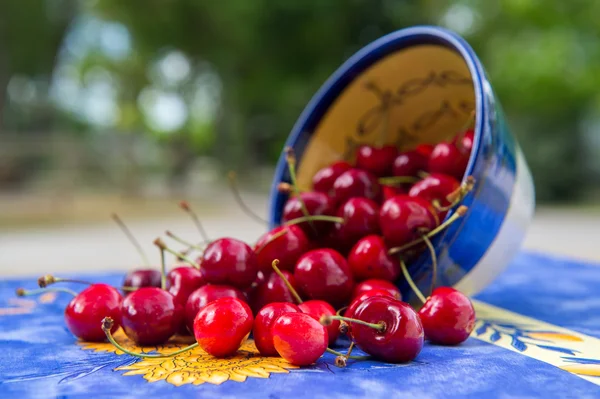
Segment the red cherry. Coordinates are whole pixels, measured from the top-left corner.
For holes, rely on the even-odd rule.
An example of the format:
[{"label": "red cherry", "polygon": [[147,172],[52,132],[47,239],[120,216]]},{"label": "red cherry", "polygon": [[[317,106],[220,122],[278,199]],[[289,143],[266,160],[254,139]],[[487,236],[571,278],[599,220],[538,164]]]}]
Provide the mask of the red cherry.
[{"label": "red cherry", "polygon": [[[274,272],[271,272],[266,280],[258,286],[256,288],[252,294],[251,301],[250,301],[252,309],[257,312],[269,303],[278,302],[286,302],[293,303],[295,302],[294,297],[284,282],[283,279]],[[297,284],[293,274],[287,271],[282,271],[282,273],[295,290],[297,285]]]},{"label": "red cherry", "polygon": [[416,176],[418,172],[427,170],[428,156],[420,152],[415,150],[401,153],[396,157],[393,164],[392,173],[395,176]]},{"label": "red cherry", "polygon": [[145,287],[133,292],[124,299],[121,306],[122,326],[127,336],[133,340],[139,345],[144,346],[152,346],[164,343],[177,332],[180,326],[183,315],[183,307],[176,301],[174,296],[168,292],[158,288],[152,287]]},{"label": "red cherry", "polygon": [[342,161],[338,161],[317,171],[312,180],[313,186],[313,191],[329,194],[333,187],[334,181],[343,173],[353,167],[348,162]]},{"label": "red cherry", "polygon": [[388,250],[382,237],[377,235],[369,235],[359,240],[351,250],[348,256],[348,264],[356,281],[360,281],[373,278],[394,281],[399,277],[401,271],[399,261],[388,254]]},{"label": "red cherry", "polygon": [[415,149],[415,151],[428,158],[431,154],[432,153],[435,146],[431,144],[419,144]]},{"label": "red cherry", "polygon": [[119,328],[121,321],[121,302],[122,298],[118,290],[111,286],[104,284],[93,284],[85,289],[70,301],[65,310],[65,321],[68,328],[71,333],[82,340],[93,342],[102,342],[106,340],[106,336],[101,327],[101,322],[104,317],[111,317],[115,322],[110,332],[114,332]]},{"label": "red cherry", "polygon": [[362,197],[377,201],[378,201],[381,196],[381,188],[375,175],[363,170],[353,168],[345,172],[338,177],[334,183],[332,196],[337,204],[341,204],[354,197]]},{"label": "red cherry", "polygon": [[161,271],[154,269],[138,269],[130,272],[126,275],[122,286],[129,287],[137,288],[148,287],[152,287],[161,288]]},{"label": "red cherry", "polygon": [[350,304],[344,313],[344,317],[354,318],[355,312],[359,305],[363,302],[368,298],[376,296],[380,296],[389,297],[395,299],[397,299],[394,294],[390,293],[388,290],[380,289],[373,289],[362,293],[362,294],[357,297],[353,298]]},{"label": "red cherry", "polygon": [[198,343],[199,347],[209,354],[216,357],[226,357],[235,354],[249,334],[253,325],[253,318],[252,311],[246,303],[238,299],[226,297],[218,299],[210,303],[199,311],[194,321],[194,335]]},{"label": "red cherry", "polygon": [[321,357],[327,348],[328,342],[327,330],[317,321],[309,315],[302,313],[287,313],[280,316],[273,325],[271,330],[273,337],[273,344],[279,355],[284,359],[290,363],[299,366],[306,366],[314,363]]},{"label": "red cherry", "polygon": [[243,289],[251,285],[254,281],[257,275],[258,269],[257,259],[252,249],[245,243],[233,238],[221,238],[210,243],[205,250],[203,256],[201,264],[201,270],[207,282],[214,284],[219,284],[230,285],[238,288]]},{"label": "red cherry", "polygon": [[472,150],[474,141],[474,129],[469,129],[463,133],[456,136],[453,142],[459,150],[465,154],[470,154]]},{"label": "red cherry", "polygon": [[[437,200],[441,206],[445,207],[451,204],[446,197],[451,193],[456,191],[460,187],[460,183],[453,177],[439,173],[432,173],[413,185],[409,191],[408,195],[412,197],[420,197],[430,202]],[[448,211],[440,212],[440,220],[444,219]]]},{"label": "red cherry", "polygon": [[386,244],[391,247],[397,247],[419,238],[422,233],[432,230],[439,225],[439,221],[436,212],[431,204],[427,201],[418,197],[411,197],[407,195],[399,195],[386,201],[382,206],[380,212],[380,225]]},{"label": "red cherry", "polygon": [[193,323],[195,318],[199,311],[212,301],[222,298],[230,297],[245,301],[246,299],[245,294],[236,288],[228,286],[207,284],[199,288],[188,297],[185,308],[185,319],[187,327],[191,333],[193,330]]},{"label": "red cherry", "polygon": [[[299,197],[295,196],[289,198],[284,206],[282,219],[283,223],[305,216],[303,212],[301,198],[305,205],[309,215],[326,215],[331,216],[335,215],[335,204],[329,196],[320,192],[301,192]],[[327,233],[332,226],[333,223],[321,221],[319,222],[316,221],[312,222],[304,222],[296,225],[302,229],[308,237],[312,238],[321,237]]]},{"label": "red cherry", "polygon": [[420,317],[425,331],[425,335],[431,342],[446,345],[458,345],[467,339],[473,330],[475,323],[475,311],[471,302],[468,297],[459,291],[449,287],[438,287],[432,293],[418,313]]},{"label": "red cherry", "polygon": [[406,194],[406,189],[405,191],[403,187],[398,187],[383,185],[382,188],[382,199],[384,202],[389,199],[397,195],[404,194]]},{"label": "red cherry", "polygon": [[258,312],[255,319],[252,333],[256,347],[262,356],[277,356],[278,354],[273,343],[273,337],[271,329],[275,321],[282,315],[286,313],[300,312],[300,309],[294,304],[283,302],[275,302],[267,305]]},{"label": "red cherry", "polygon": [[362,145],[358,147],[356,157],[356,167],[371,173],[377,176],[386,176],[390,174],[394,160],[398,153],[398,149],[394,146],[390,146],[376,147],[368,145]]},{"label": "red cherry", "polygon": [[379,206],[375,201],[364,198],[357,197],[350,199],[340,206],[337,212],[337,216],[344,219],[344,223],[336,223],[332,232],[332,239],[341,250],[340,252],[347,252],[358,240],[367,235],[379,233]]},{"label": "red cherry", "polygon": [[[312,317],[318,321],[324,316],[335,316],[337,311],[327,302],[320,300],[309,300],[298,305],[298,308],[304,313]],[[328,335],[328,342],[329,346],[333,346],[335,343],[339,335],[339,331],[340,321],[334,320],[330,325],[326,327]]]},{"label": "red cherry", "polygon": [[311,299],[318,299],[326,301],[335,307],[343,306],[347,302],[351,295],[353,287],[353,281],[350,269],[344,257],[333,249],[318,249],[307,252],[300,258],[295,268],[294,275],[298,286],[303,293]]},{"label": "red cherry", "polygon": [[373,324],[382,324],[382,329],[378,330],[361,324],[350,322],[354,339],[357,345],[365,352],[382,361],[393,363],[401,363],[413,360],[421,351],[424,341],[424,333],[420,318],[408,304],[385,296],[374,296],[364,300],[355,311],[354,318]]},{"label": "red cherry", "polygon": [[272,271],[271,264],[274,259],[279,259],[279,269],[293,271],[295,264],[302,254],[310,250],[311,244],[303,230],[295,224],[290,226],[280,226],[273,229],[259,238],[254,247],[257,258],[259,270],[265,273]]},{"label": "red cherry", "polygon": [[353,299],[358,297],[365,292],[375,289],[379,289],[388,291],[395,299],[400,300],[402,299],[401,294],[398,288],[392,283],[386,280],[376,279],[370,279],[362,282],[356,285],[353,292],[352,297]]},{"label": "red cherry", "polygon": [[197,289],[206,284],[206,282],[200,270],[192,267],[184,266],[173,268],[167,275],[167,282],[168,290],[175,298],[177,302],[184,306],[187,302],[189,295]]},{"label": "red cherry", "polygon": [[442,173],[450,175],[461,181],[463,179],[469,159],[469,154],[461,152],[453,143],[442,142],[436,145],[428,161],[428,171],[431,173]]}]

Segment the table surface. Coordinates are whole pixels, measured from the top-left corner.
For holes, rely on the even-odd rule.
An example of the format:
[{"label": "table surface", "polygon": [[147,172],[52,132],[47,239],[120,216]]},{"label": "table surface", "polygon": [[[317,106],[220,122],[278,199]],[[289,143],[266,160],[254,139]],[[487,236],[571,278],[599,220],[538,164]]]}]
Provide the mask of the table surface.
[{"label": "table surface", "polygon": [[[14,290],[18,287],[34,288],[35,280],[8,280],[0,282],[0,398],[78,398],[92,395],[96,398],[132,397],[161,398],[280,398],[385,397],[426,398],[449,397],[485,398],[496,397],[600,397],[600,268],[596,265],[530,253],[520,253],[503,275],[473,300],[479,317],[472,337],[458,347],[446,347],[427,344],[415,361],[402,366],[370,361],[352,362],[344,369],[335,368],[332,356],[326,355],[313,367],[297,369],[278,358],[259,357],[251,341],[244,345],[237,357],[216,361],[197,349],[174,358],[141,360],[115,351],[109,344],[87,344],[77,342],[64,327],[63,312],[69,295],[46,294],[37,298],[14,298]],[[121,280],[121,274],[86,276],[95,280],[115,284]],[[165,346],[145,349],[167,353],[184,344],[175,342]],[[123,335],[117,335],[126,345],[133,346]]]}]

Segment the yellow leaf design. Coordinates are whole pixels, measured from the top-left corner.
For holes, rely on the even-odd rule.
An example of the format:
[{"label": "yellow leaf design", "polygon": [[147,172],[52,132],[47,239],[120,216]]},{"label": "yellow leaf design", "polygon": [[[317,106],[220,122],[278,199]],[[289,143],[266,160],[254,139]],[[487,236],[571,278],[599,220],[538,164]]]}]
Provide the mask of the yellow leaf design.
[{"label": "yellow leaf design", "polygon": [[589,376],[600,377],[600,365],[596,364],[578,364],[574,365],[560,366],[561,369],[575,374]]},{"label": "yellow leaf design", "polygon": [[529,334],[533,338],[553,340],[559,340],[577,342],[582,342],[583,340],[579,337],[572,335],[562,333],[546,332],[534,332]]}]

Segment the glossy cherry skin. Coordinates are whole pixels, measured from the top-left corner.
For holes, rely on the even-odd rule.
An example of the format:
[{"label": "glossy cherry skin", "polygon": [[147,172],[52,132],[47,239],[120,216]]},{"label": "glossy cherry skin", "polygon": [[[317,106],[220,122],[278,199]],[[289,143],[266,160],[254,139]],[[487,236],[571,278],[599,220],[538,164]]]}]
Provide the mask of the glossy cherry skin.
[{"label": "glossy cherry skin", "polygon": [[207,284],[199,288],[189,296],[185,306],[185,319],[186,325],[190,332],[193,332],[193,326],[194,320],[199,311],[209,303],[217,299],[229,297],[238,299],[243,301],[247,300],[243,292],[236,288],[228,286]]},{"label": "glossy cherry skin", "polygon": [[365,292],[375,289],[379,289],[388,291],[395,299],[399,300],[403,299],[400,292],[396,285],[386,280],[376,279],[370,279],[358,283],[355,287],[352,295],[352,299],[356,298]]},{"label": "glossy cherry skin", "polygon": [[145,287],[154,287],[161,288],[161,272],[156,269],[137,269],[128,273],[125,277],[123,284],[123,286],[128,287],[140,288]]},{"label": "glossy cherry skin", "polygon": [[276,320],[283,314],[288,313],[300,312],[300,309],[296,305],[285,302],[274,302],[263,307],[256,315],[253,328],[253,336],[256,347],[262,356],[277,356],[278,354],[273,343],[273,337],[271,329]]},{"label": "glossy cherry skin", "polygon": [[[310,300],[298,305],[298,308],[304,313],[314,318],[315,320],[320,321],[322,316],[326,315],[329,316],[335,316],[337,311],[327,302],[320,300]],[[336,320],[326,327],[328,335],[328,342],[329,346],[334,346],[339,334],[339,330],[340,322]]]},{"label": "glossy cherry skin", "polygon": [[[304,203],[309,215],[326,215],[331,216],[335,215],[336,209],[333,199],[327,195],[321,192],[303,192],[298,196],[289,197],[283,209],[282,220],[283,223],[305,216],[302,207],[301,198]],[[305,222],[295,225],[301,228],[309,238],[317,238],[326,235],[332,227],[332,222],[319,221],[320,222]]]},{"label": "glossy cherry skin", "polygon": [[351,323],[353,339],[362,350],[379,360],[391,363],[402,363],[412,361],[420,352],[424,343],[424,332],[419,315],[407,304],[389,297],[381,296],[374,296],[364,300],[354,312],[354,318],[371,323],[377,324],[383,322],[385,326],[383,331],[355,323]]},{"label": "glossy cherry skin", "polygon": [[462,180],[469,160],[469,154],[460,151],[454,143],[443,142],[436,145],[428,161],[428,171],[431,173],[441,173],[453,176],[458,180]]},{"label": "glossy cherry skin", "polygon": [[373,289],[362,293],[360,296],[353,298],[348,307],[345,311],[344,314],[345,317],[353,318],[356,310],[366,299],[375,296],[382,296],[391,298],[396,299],[394,295],[388,291],[383,289]]},{"label": "glossy cherry skin", "polygon": [[432,205],[427,201],[419,197],[411,197],[407,195],[399,195],[384,202],[380,211],[380,226],[386,243],[390,248],[400,246],[419,238],[422,233],[432,230],[439,225],[438,216]]},{"label": "glossy cherry skin", "polygon": [[311,249],[311,244],[303,229],[295,225],[289,226],[280,226],[275,228],[261,236],[254,246],[254,250],[257,257],[259,270],[266,274],[272,271],[272,263],[275,258],[279,260],[278,266],[280,270],[288,270],[293,271],[295,265],[300,256]]},{"label": "glossy cherry skin", "polygon": [[101,322],[104,317],[110,317],[115,321],[112,330],[113,334],[119,327],[121,322],[121,305],[122,297],[118,290],[111,286],[104,284],[93,284],[86,288],[70,301],[65,310],[65,320],[67,327],[71,333],[82,340],[92,342],[102,342],[106,340],[106,336],[101,327]]},{"label": "glossy cherry skin", "polygon": [[[278,276],[275,272],[271,272],[266,280],[258,286],[256,288],[253,292],[250,299],[251,308],[256,312],[257,312],[269,303],[278,302],[283,302],[296,303],[293,296],[281,277]],[[297,290],[297,284],[294,275],[288,271],[281,271],[284,276],[292,286],[293,288]]]},{"label": "glossy cherry skin", "polygon": [[127,336],[133,340],[139,345],[144,346],[152,346],[164,343],[179,330],[183,316],[183,307],[178,303],[173,295],[166,291],[155,287],[144,287],[128,295],[123,301],[121,306],[122,326]]},{"label": "glossy cherry skin", "polygon": [[334,183],[333,187],[332,196],[336,204],[341,204],[354,197],[362,197],[376,201],[378,201],[381,197],[381,189],[376,176],[366,171],[354,168],[345,172],[338,177]]},{"label": "glossy cherry skin", "polygon": [[271,330],[273,338],[273,344],[278,354],[284,359],[290,363],[299,366],[306,366],[312,364],[318,360],[323,354],[327,348],[328,342],[327,330],[319,322],[309,315],[302,313],[287,313],[280,316],[273,325]]},{"label": "glossy cherry skin", "polygon": [[210,303],[199,311],[194,321],[194,335],[198,343],[199,347],[209,354],[220,358],[230,356],[236,353],[248,336],[253,327],[253,318],[252,311],[246,303],[238,299],[227,297],[218,299]]},{"label": "glossy cherry skin", "polygon": [[469,298],[461,292],[449,287],[438,287],[432,293],[418,313],[421,319],[425,332],[425,337],[433,343],[445,345],[457,345],[463,342],[470,336],[475,324],[475,311]]},{"label": "glossy cherry skin", "polygon": [[341,249],[341,252],[348,252],[358,240],[367,235],[379,233],[379,205],[374,201],[366,198],[356,197],[348,200],[339,207],[337,212],[337,216],[343,218],[344,222],[335,224],[332,233],[332,238]]},{"label": "glossy cherry skin", "polygon": [[311,299],[318,299],[326,301],[335,307],[340,307],[346,304],[352,293],[353,285],[353,278],[349,267],[344,257],[336,251],[331,249],[318,249],[307,252],[300,258],[295,268],[294,274],[299,290]]},{"label": "glossy cherry skin", "polygon": [[256,278],[258,270],[258,265],[256,256],[253,250],[245,243],[239,240],[232,238],[222,238],[214,241],[208,245],[204,252],[201,264],[200,264],[202,273],[208,283],[217,284],[230,285],[242,289],[250,286]]},{"label": "glossy cherry skin", "polygon": [[[435,199],[439,202],[441,206],[446,206],[450,205],[450,201],[448,201],[446,197],[451,193],[455,191],[460,187],[460,183],[455,178],[451,176],[439,173],[432,173],[413,185],[409,191],[408,195],[412,197],[420,197],[432,203]],[[444,211],[439,214],[440,221],[444,219],[448,211]]]},{"label": "glossy cherry skin", "polygon": [[358,147],[356,155],[356,167],[371,173],[376,176],[388,176],[391,172],[394,161],[398,154],[398,150],[396,146],[391,146],[391,145],[379,147],[367,145],[362,145]]},{"label": "glossy cherry skin", "polygon": [[401,268],[398,260],[387,254],[388,250],[382,237],[378,235],[369,235],[359,240],[351,250],[347,258],[348,264],[356,281],[360,281],[370,279],[381,279],[389,281],[394,281],[400,276]]},{"label": "glossy cherry skin", "polygon": [[343,173],[353,167],[348,162],[342,161],[337,161],[328,166],[325,167],[316,172],[312,180],[313,190],[317,192],[321,192],[329,195],[332,189],[334,181]]},{"label": "glossy cherry skin", "polygon": [[192,267],[184,266],[173,268],[167,275],[167,282],[168,290],[182,306],[186,305],[189,295],[197,289],[206,284],[206,282],[200,270]]},{"label": "glossy cherry skin", "polygon": [[426,170],[428,165],[428,156],[420,152],[415,150],[401,153],[396,157],[393,163],[392,172],[393,176],[417,176],[418,172]]}]

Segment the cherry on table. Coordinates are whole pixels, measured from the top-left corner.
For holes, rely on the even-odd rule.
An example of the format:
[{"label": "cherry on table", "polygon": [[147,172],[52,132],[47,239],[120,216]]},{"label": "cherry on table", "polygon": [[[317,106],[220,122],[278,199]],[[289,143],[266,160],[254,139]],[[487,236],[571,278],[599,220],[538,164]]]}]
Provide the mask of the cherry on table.
[{"label": "cherry on table", "polygon": [[195,268],[187,266],[179,266],[171,270],[167,275],[167,284],[168,290],[182,306],[185,306],[189,295],[197,289],[206,284],[204,277],[201,271]]},{"label": "cherry on table", "polygon": [[450,175],[459,180],[463,179],[469,159],[469,154],[460,151],[454,143],[443,142],[436,145],[428,161],[428,171],[431,173],[442,173]]},{"label": "cherry on table", "polygon": [[209,354],[216,357],[226,357],[235,354],[249,334],[252,329],[253,323],[253,318],[252,311],[246,303],[238,299],[229,297],[225,297],[212,301],[199,311],[194,321],[194,335],[200,348]]},{"label": "cherry on table", "polygon": [[439,225],[437,213],[431,204],[427,201],[419,197],[411,197],[407,195],[399,195],[384,202],[380,210],[380,225],[386,244],[391,247],[399,247],[418,238],[425,232],[430,231]]},{"label": "cherry on table", "polygon": [[336,251],[331,249],[318,249],[307,252],[299,259],[294,271],[294,275],[299,289],[303,293],[310,299],[318,299],[326,301],[335,307],[343,306],[351,296],[354,282],[352,276],[351,271],[344,257]]},{"label": "cherry on table", "polygon": [[193,332],[193,326],[194,320],[199,311],[212,301],[222,298],[229,297],[238,299],[244,301],[246,300],[244,293],[235,287],[220,285],[206,284],[195,291],[189,296],[185,306],[185,317],[186,325],[190,332]]},{"label": "cherry on table", "polygon": [[360,281],[370,279],[381,279],[389,281],[395,281],[400,275],[401,270],[398,260],[388,254],[388,249],[385,244],[383,237],[376,235],[369,235],[359,240],[351,250],[347,258],[348,264],[356,281]]},{"label": "cherry on table", "polygon": [[[309,215],[314,216],[321,216],[319,215],[331,216],[335,216],[336,208],[333,199],[324,193],[311,191],[312,192],[302,192],[297,196],[291,196],[287,201],[284,207],[282,215],[282,222],[285,223],[305,216],[302,206],[303,202]],[[332,226],[332,222],[318,221],[300,223],[296,225],[302,229],[309,238],[316,238],[321,237],[327,233]]]},{"label": "cherry on table", "polygon": [[352,167],[348,162],[344,161],[337,161],[317,171],[313,177],[312,182],[314,191],[329,194],[332,190],[334,181],[343,173],[348,170],[352,168]]},{"label": "cherry on table", "polygon": [[463,342],[470,336],[475,324],[475,311],[469,298],[459,291],[450,287],[437,287],[418,312],[424,328],[426,338],[433,343],[445,345],[457,345]]},{"label": "cherry on table", "polygon": [[111,317],[115,322],[110,332],[115,332],[119,327],[121,323],[121,306],[122,296],[116,288],[105,284],[92,284],[74,297],[67,306],[64,314],[67,327],[71,333],[82,340],[92,342],[102,342],[106,340],[105,334],[101,327],[101,322],[104,317]]},{"label": "cherry on table", "polygon": [[357,284],[354,289],[352,296],[352,300],[353,299],[358,297],[365,292],[375,289],[379,289],[388,291],[395,299],[400,300],[402,299],[401,293],[396,285],[389,281],[380,279],[368,279]]},{"label": "cherry on table", "polygon": [[327,348],[328,342],[327,329],[312,317],[306,314],[297,312],[295,313],[285,313],[278,318],[273,325],[271,330],[273,338],[273,343],[276,350],[281,357],[290,363],[299,366],[307,366],[317,361],[323,354]]},{"label": "cherry on table", "polygon": [[[251,295],[250,300],[251,308],[256,312],[257,312],[269,303],[278,302],[284,302],[295,303],[295,298],[281,277],[274,272],[271,272],[266,280],[255,288]],[[284,277],[295,290],[297,285],[297,284],[293,274],[289,271],[281,270]]]},{"label": "cherry on table", "polygon": [[380,146],[362,145],[358,147],[356,154],[356,167],[363,170],[371,173],[377,176],[386,176],[390,174],[395,159],[398,153],[397,147],[392,145]]},{"label": "cherry on table", "polygon": [[154,269],[137,269],[127,273],[123,282],[124,287],[140,288],[147,287],[152,287],[161,288],[161,271]]},{"label": "cherry on table", "polygon": [[340,175],[335,181],[333,187],[332,196],[336,204],[341,204],[354,197],[362,197],[377,201],[381,198],[381,188],[376,176],[366,171],[354,168],[348,170]]},{"label": "cherry on table", "polygon": [[271,329],[276,320],[282,315],[286,313],[300,312],[301,310],[295,304],[284,302],[273,302],[263,307],[256,315],[252,332],[255,344],[258,350],[262,356],[277,356],[278,354],[273,343],[273,337]]},{"label": "cherry on table", "polygon": [[279,269],[293,271],[296,263],[300,256],[306,252],[311,248],[311,243],[301,227],[296,225],[284,226],[275,227],[275,228],[261,236],[256,243],[254,247],[254,251],[257,257],[258,268],[261,272],[266,273],[271,271],[271,264],[274,259],[279,259]]},{"label": "cherry on table", "polygon": [[358,240],[367,235],[379,233],[379,205],[374,201],[366,198],[356,197],[348,200],[339,207],[336,215],[344,219],[344,223],[336,223],[331,233],[332,239],[341,250],[340,252],[346,252],[350,250]]},{"label": "cherry on table", "polygon": [[427,170],[428,156],[416,150],[400,153],[394,160],[392,168],[392,176],[416,176],[421,171]]},{"label": "cherry on table", "polygon": [[[312,317],[318,321],[324,316],[334,316],[336,313],[335,309],[327,302],[320,300],[308,300],[298,305],[298,308],[304,313]],[[334,346],[340,332],[339,330],[340,322],[336,320],[326,327],[328,335],[328,342],[329,346]]]},{"label": "cherry on table", "polygon": [[206,281],[212,284],[219,284],[230,285],[242,289],[250,286],[254,281],[257,275],[258,269],[257,259],[253,250],[245,243],[239,240],[232,238],[221,238],[210,243],[206,248],[203,255],[200,267]]},{"label": "cherry on table", "polygon": [[126,335],[138,344],[142,346],[152,346],[164,343],[179,330],[183,316],[183,308],[176,300],[172,294],[164,290],[154,287],[144,287],[133,292],[122,300],[121,309],[121,322]]},{"label": "cherry on table", "polygon": [[376,296],[383,296],[392,298],[397,299],[395,295],[384,289],[379,289],[375,288],[364,292],[360,295],[352,299],[351,303],[344,312],[344,317],[353,318],[356,310],[360,304],[368,298]]}]

